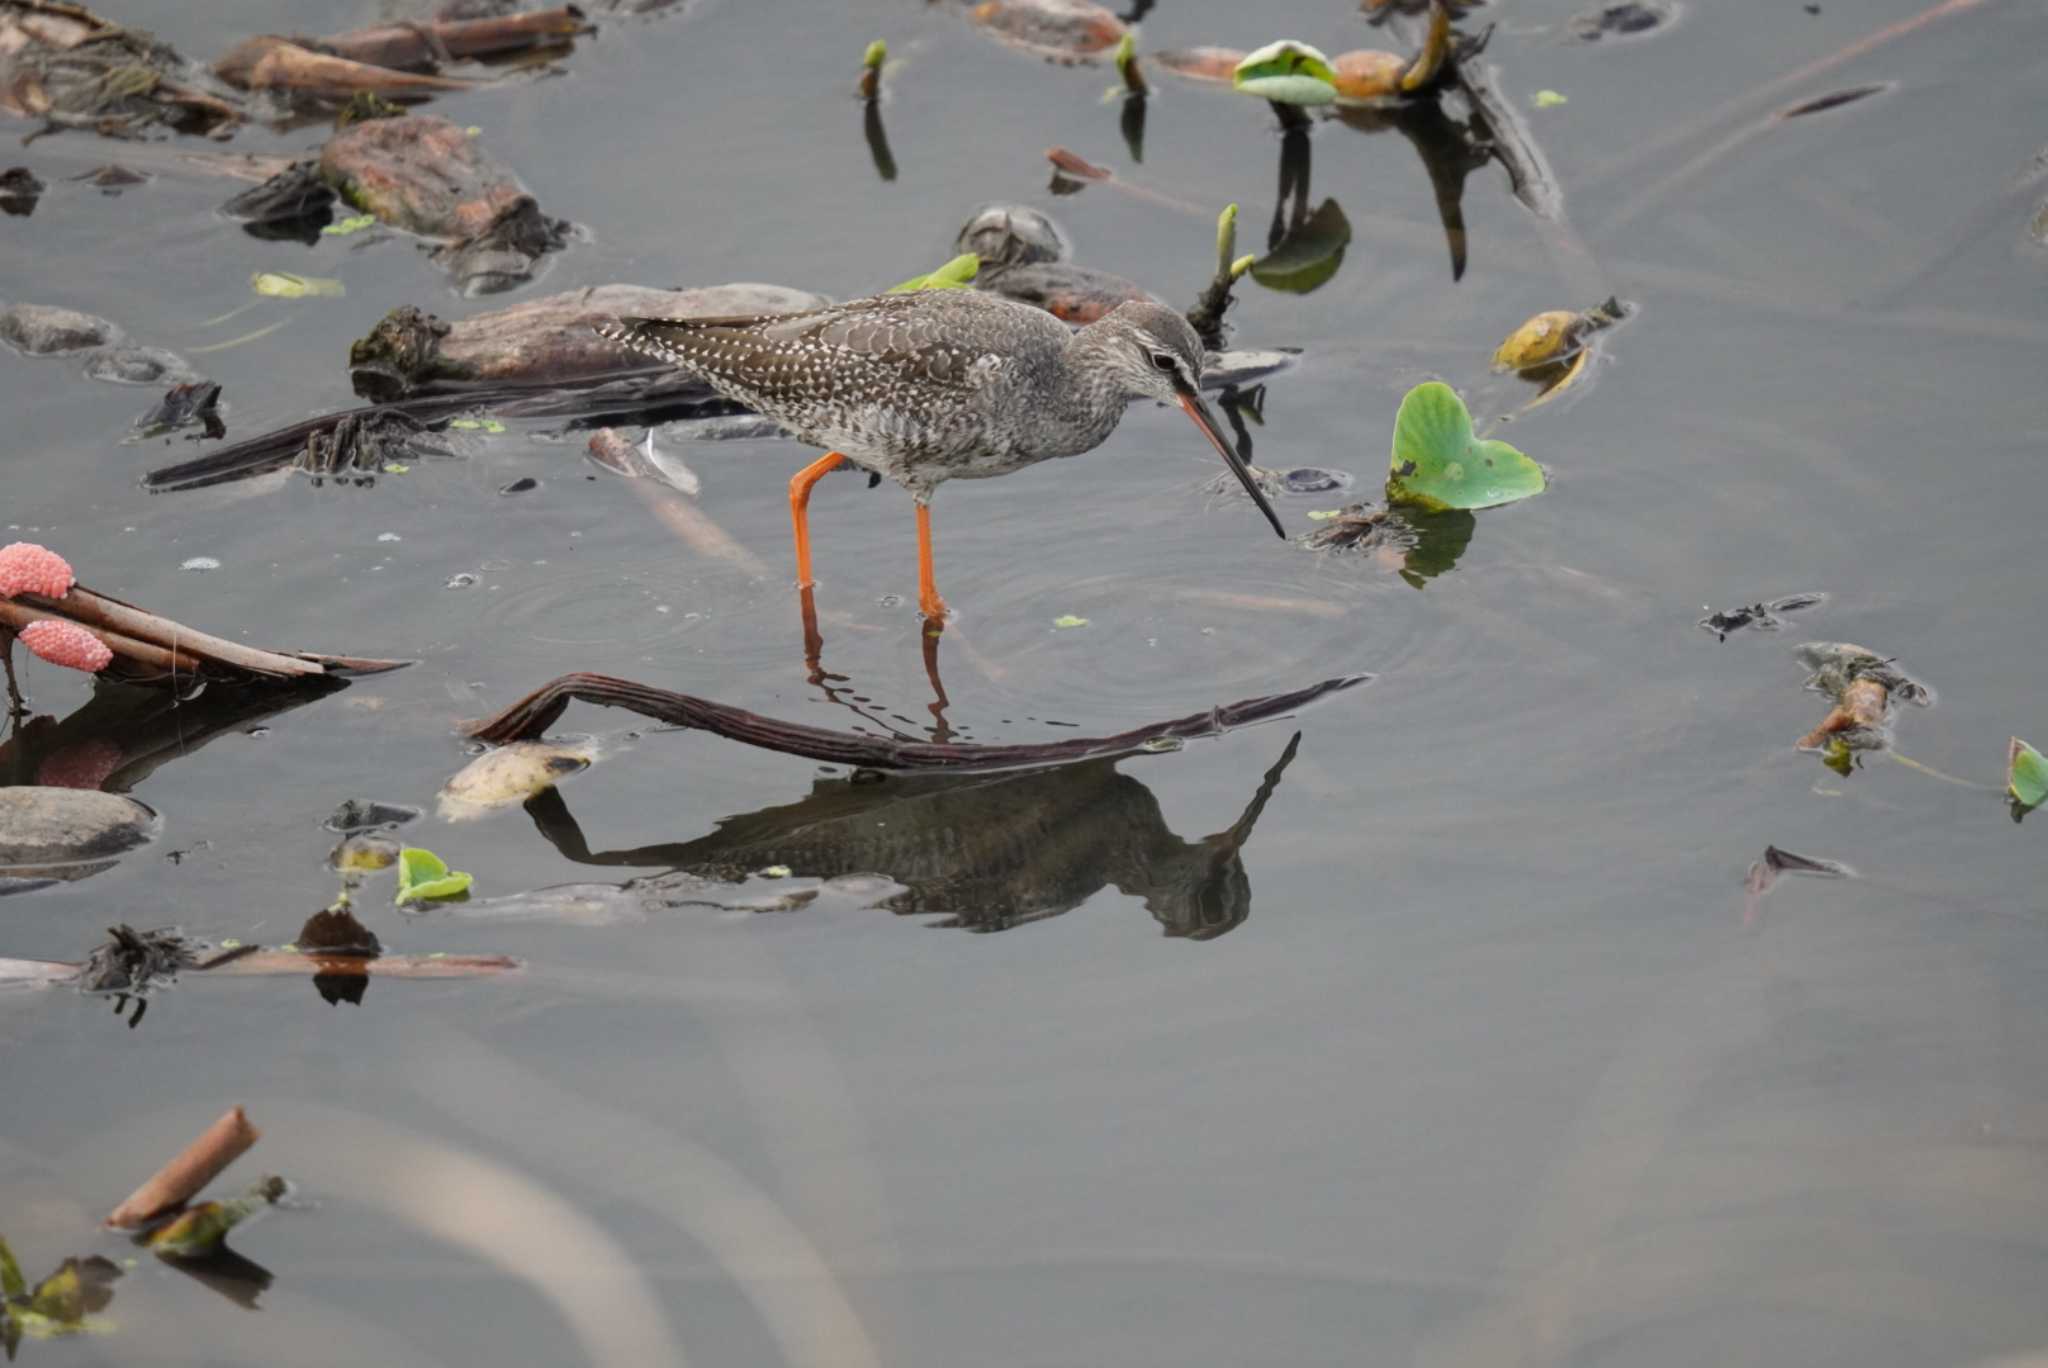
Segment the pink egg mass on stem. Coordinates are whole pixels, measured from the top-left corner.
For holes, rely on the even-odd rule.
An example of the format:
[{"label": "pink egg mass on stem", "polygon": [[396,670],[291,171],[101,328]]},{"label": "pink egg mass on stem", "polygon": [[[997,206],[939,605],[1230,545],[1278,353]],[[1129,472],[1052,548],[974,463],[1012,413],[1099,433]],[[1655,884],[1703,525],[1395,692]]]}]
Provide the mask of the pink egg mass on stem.
[{"label": "pink egg mass on stem", "polygon": [[29,624],[17,632],[21,642],[36,656],[51,663],[89,673],[97,673],[113,660],[113,651],[91,631],[70,622],[46,618]]},{"label": "pink egg mass on stem", "polygon": [[61,556],[38,544],[15,542],[0,549],[0,598],[12,598],[23,593],[30,593],[51,599],[62,599],[76,583],[71,567]]}]

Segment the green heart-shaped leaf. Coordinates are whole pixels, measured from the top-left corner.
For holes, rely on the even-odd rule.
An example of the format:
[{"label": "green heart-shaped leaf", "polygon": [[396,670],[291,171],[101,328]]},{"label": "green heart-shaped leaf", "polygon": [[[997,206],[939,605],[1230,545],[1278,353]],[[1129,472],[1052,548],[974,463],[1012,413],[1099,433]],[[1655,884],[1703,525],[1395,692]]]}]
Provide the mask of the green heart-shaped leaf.
[{"label": "green heart-shaped leaf", "polygon": [[2048,801],[2048,759],[2027,743],[2015,737],[2010,741],[2008,763],[2008,791],[2017,803],[2026,808],[2037,807]]},{"label": "green heart-shaped leaf", "polygon": [[1546,481],[1541,466],[1504,441],[1476,439],[1466,405],[1448,385],[1433,381],[1416,386],[1404,397],[1396,420],[1387,490],[1389,501],[1414,504],[1434,511],[1484,508],[1518,501],[1543,491]]},{"label": "green heart-shaped leaf", "polygon": [[1281,40],[1246,55],[1233,70],[1232,83],[1236,90],[1279,103],[1308,106],[1333,103],[1336,98],[1335,74],[1325,54],[1312,46],[1292,40]]},{"label": "green heart-shaped leaf", "polygon": [[401,905],[412,900],[452,897],[463,892],[471,886],[473,879],[469,873],[453,871],[436,855],[422,848],[403,847],[399,860],[399,886],[394,902]]}]

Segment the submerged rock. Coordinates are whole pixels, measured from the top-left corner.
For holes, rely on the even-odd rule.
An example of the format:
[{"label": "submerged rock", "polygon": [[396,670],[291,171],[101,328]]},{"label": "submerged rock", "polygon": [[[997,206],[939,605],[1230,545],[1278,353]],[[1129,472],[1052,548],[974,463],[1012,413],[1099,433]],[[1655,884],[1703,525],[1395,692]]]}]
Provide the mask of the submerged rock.
[{"label": "submerged rock", "polygon": [[1574,36],[1585,42],[1596,42],[1606,36],[1637,36],[1667,25],[1674,15],[1674,7],[1663,0],[1618,0],[1618,3],[1598,4],[1572,17],[1568,26]]},{"label": "submerged rock", "polygon": [[202,381],[203,377],[178,355],[166,349],[133,345],[107,347],[92,353],[87,360],[82,372],[87,378],[121,384],[165,384],[188,386]]},{"label": "submerged rock", "polygon": [[0,877],[15,879],[79,879],[111,866],[121,855],[158,838],[162,821],[152,809],[130,798],[86,789],[30,786],[0,787]]},{"label": "submerged rock", "polygon": [[32,304],[16,304],[0,312],[0,340],[23,354],[35,356],[64,354],[127,342],[127,334],[119,326],[99,317],[63,307]]},{"label": "submerged rock", "polygon": [[1070,238],[1055,220],[1035,209],[1021,205],[996,202],[977,210],[963,226],[956,238],[956,252],[976,254],[985,271],[1031,264],[1066,261],[1074,254]]}]

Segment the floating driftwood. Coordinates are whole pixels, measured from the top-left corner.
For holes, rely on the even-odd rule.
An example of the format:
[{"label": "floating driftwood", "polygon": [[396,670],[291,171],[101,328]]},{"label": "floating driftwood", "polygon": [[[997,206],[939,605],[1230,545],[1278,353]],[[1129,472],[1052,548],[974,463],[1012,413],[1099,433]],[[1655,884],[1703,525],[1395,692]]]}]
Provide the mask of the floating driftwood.
[{"label": "floating driftwood", "polygon": [[442,66],[453,61],[557,46],[591,28],[580,9],[567,7],[477,19],[442,19],[413,23],[380,25],[321,38],[298,35],[258,35],[242,42],[214,63],[214,74],[239,89],[268,89],[326,98],[344,98],[365,91],[388,95],[422,95],[473,88],[478,81],[436,75]]},{"label": "floating driftwood", "polygon": [[725,704],[602,674],[578,673],[558,677],[491,718],[464,729],[473,737],[495,744],[537,738],[553,724],[572,701],[622,708],[671,725],[702,730],[756,747],[858,769],[966,772],[1029,768],[1174,748],[1185,740],[1221,735],[1235,728],[1288,715],[1321,698],[1368,681],[1372,675],[1341,676],[1289,692],[1250,699],[1111,735],[1050,742],[982,745],[920,742],[843,732],[769,718]]}]

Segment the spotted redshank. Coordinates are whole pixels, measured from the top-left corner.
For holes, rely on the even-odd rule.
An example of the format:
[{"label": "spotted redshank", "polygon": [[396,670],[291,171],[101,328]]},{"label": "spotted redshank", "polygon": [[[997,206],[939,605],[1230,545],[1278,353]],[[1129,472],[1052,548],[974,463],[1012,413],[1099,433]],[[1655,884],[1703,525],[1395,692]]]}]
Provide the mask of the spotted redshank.
[{"label": "spotted redshank", "polygon": [[799,586],[812,584],[807,502],[816,480],[845,462],[890,477],[913,494],[917,513],[920,608],[927,619],[942,620],[946,610],[934,584],[929,500],[948,478],[992,478],[1047,459],[1090,451],[1110,436],[1131,400],[1150,399],[1178,405],[1202,431],[1282,538],[1282,525],[1199,393],[1204,349],[1183,316],[1161,304],[1130,302],[1077,332],[1042,310],[967,288],[881,295],[796,314],[694,319],[623,318],[598,330],[618,343],[699,374],[719,392],[783,424],[802,441],[827,452],[792,478],[790,492]]}]

